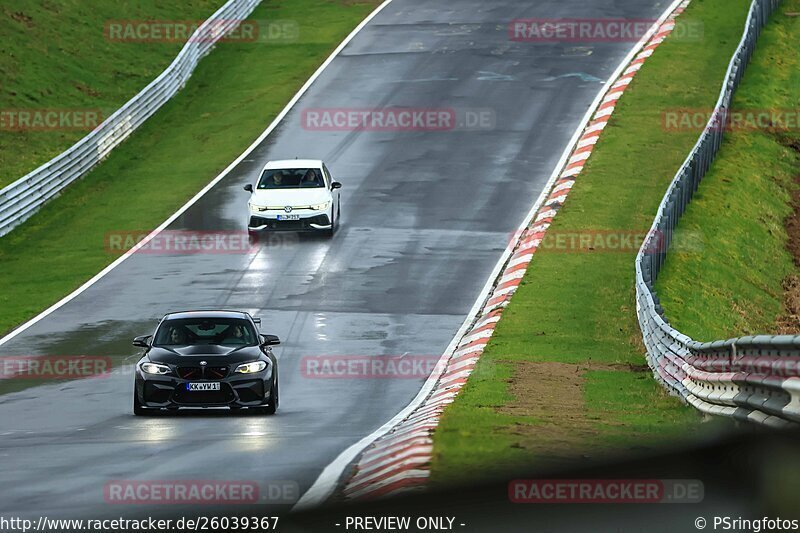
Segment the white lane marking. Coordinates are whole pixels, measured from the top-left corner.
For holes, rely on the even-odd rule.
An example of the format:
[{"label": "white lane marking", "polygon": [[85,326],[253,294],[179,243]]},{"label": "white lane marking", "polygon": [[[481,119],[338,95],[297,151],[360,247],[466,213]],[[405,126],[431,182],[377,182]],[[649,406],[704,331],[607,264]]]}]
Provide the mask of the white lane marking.
[{"label": "white lane marking", "polygon": [[[521,235],[530,224],[536,213],[548,196],[549,192],[586,127],[600,104],[603,97],[635,56],[652,37],[671,13],[680,5],[683,0],[674,0],[657,21],[622,61],[600,90],[578,126],[539,196],[517,231],[515,240],[509,244],[495,266],[490,276],[465,320],[420,391],[406,407],[385,424],[343,451],[325,468],[317,479],[292,508],[292,511],[311,508],[322,504],[332,495],[340,479],[350,463],[367,447],[390,431],[424,402],[436,384],[444,369],[444,364],[458,345],[460,340],[474,321],[487,299]],[[427,470],[423,475],[427,476]]]},{"label": "white lane marking", "polygon": [[349,43],[380,11],[393,0],[386,0],[363,20],[339,45],[298,91],[283,109],[255,141],[239,156],[215,178],[176,212],[140,242],[74,291],[38,315],[18,327],[0,339],[0,347],[68,303],[87,290],[121,264],[165,229],[214,187],[255,149],[260,145],[263,141],[277,126],[307,91],[314,82]]}]

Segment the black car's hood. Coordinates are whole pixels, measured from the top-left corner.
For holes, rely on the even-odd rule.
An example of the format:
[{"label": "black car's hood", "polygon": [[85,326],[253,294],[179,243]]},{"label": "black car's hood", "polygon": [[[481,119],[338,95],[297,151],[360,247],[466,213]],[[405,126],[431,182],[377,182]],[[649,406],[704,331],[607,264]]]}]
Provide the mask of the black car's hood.
[{"label": "black car's hood", "polygon": [[263,355],[259,346],[238,346],[200,345],[199,346],[157,347],[152,347],[147,354],[152,362],[172,364],[198,363],[202,360],[206,360],[209,364],[230,364],[259,360]]}]

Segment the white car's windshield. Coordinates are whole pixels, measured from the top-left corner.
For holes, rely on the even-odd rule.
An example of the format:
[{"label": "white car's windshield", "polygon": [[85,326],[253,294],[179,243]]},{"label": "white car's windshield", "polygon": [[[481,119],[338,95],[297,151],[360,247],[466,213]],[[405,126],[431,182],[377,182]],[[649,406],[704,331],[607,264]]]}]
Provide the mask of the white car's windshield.
[{"label": "white car's windshield", "polygon": [[297,168],[295,169],[270,169],[263,172],[257,186],[257,189],[279,189],[302,188],[321,188],[325,186],[320,169],[312,168]]}]

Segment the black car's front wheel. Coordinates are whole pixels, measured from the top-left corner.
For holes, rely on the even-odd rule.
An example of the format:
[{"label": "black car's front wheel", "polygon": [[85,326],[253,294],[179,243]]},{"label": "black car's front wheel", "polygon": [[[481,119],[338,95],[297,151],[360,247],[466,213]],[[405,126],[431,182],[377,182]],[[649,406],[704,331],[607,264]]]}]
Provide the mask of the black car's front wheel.
[{"label": "black car's front wheel", "polygon": [[259,409],[260,413],[267,415],[272,415],[276,413],[278,407],[279,401],[279,397],[278,382],[277,378],[275,378],[272,385],[268,399],[268,403],[264,406]]},{"label": "black car's front wheel", "polygon": [[149,414],[146,408],[142,407],[135,389],[134,388],[133,399],[133,411],[135,416],[145,416]]}]

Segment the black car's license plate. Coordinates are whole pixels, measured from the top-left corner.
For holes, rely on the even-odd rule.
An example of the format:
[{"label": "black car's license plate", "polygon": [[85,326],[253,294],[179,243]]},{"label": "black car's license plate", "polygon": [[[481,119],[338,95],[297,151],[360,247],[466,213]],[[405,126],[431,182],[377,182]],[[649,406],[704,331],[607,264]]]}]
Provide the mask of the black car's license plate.
[{"label": "black car's license plate", "polygon": [[217,391],[221,390],[219,382],[191,382],[186,384],[186,391]]}]

